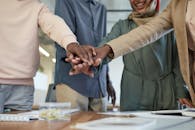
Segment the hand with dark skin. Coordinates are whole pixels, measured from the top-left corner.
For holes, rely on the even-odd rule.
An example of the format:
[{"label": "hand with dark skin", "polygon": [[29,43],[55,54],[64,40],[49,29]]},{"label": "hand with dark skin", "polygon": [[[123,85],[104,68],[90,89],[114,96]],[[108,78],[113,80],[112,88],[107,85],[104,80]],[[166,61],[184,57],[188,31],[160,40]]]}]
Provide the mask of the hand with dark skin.
[{"label": "hand with dark skin", "polygon": [[[90,67],[94,64],[93,57],[96,55],[95,48],[91,46],[87,45],[82,45],[84,46],[79,46],[81,50],[83,50],[87,58],[91,60],[87,62],[80,57],[78,56],[80,55],[76,54],[74,55],[71,51],[67,52],[67,58],[65,60],[66,62],[70,62],[72,66],[72,69],[69,74],[72,75],[83,73],[91,77],[95,76],[93,75],[95,74],[91,71]],[[74,51],[75,52],[79,53],[78,52],[77,50]],[[83,54],[83,52],[82,52],[78,54]],[[80,69],[81,67],[82,69],[82,70]]]},{"label": "hand with dark skin", "polygon": [[80,58],[81,60],[89,65],[90,65],[94,64],[93,60],[93,56],[95,53],[94,48],[92,47],[86,46],[82,46],[77,43],[70,43],[67,47],[67,55],[69,58],[70,56],[69,61],[72,59],[76,56]]},{"label": "hand with dark skin", "polygon": [[[91,76],[89,77],[94,77],[94,73],[95,72],[91,71],[91,66],[81,60],[80,58],[76,57],[74,58],[72,58],[71,62],[72,68],[69,73],[69,75],[73,75],[83,73],[86,75]],[[79,71],[78,71],[77,67],[80,67],[78,68],[82,67],[83,69]],[[69,61],[71,59],[67,58],[66,57],[66,61]],[[71,57],[73,57],[72,55]]]},{"label": "hand with dark skin", "polygon": [[[75,57],[73,58],[69,57],[65,60],[68,62],[71,62],[73,66],[73,71],[71,71],[71,75],[75,75],[81,73],[83,73],[90,76],[93,75],[91,70],[90,67],[92,65],[86,64],[86,62],[81,59],[77,60],[76,61]],[[100,65],[102,61],[102,59],[103,59],[110,54],[112,54],[112,48],[111,50],[110,46],[106,45],[98,48],[95,48],[93,55],[93,64],[92,66],[96,67]],[[84,46],[85,50],[91,51],[90,50],[92,49],[88,49],[91,47],[87,46]]]},{"label": "hand with dark skin", "polygon": [[108,72],[106,76],[107,78],[107,87],[108,97],[108,101],[109,101],[111,97],[111,102],[114,108],[116,100],[116,93],[114,88],[110,80]]}]

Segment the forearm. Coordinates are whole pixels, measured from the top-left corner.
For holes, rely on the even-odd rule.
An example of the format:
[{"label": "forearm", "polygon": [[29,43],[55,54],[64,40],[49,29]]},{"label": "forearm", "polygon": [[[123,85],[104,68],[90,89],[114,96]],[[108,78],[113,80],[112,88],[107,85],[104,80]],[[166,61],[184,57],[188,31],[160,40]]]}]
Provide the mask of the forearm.
[{"label": "forearm", "polygon": [[114,58],[118,57],[119,56],[124,55],[128,53],[136,50],[147,45],[148,44],[157,40],[162,36],[169,32],[169,28],[170,30],[172,26],[171,9],[167,8],[163,13],[152,20],[148,23],[137,28],[124,35],[120,36],[120,37],[109,42],[106,44],[110,45],[114,53]]},{"label": "forearm", "polygon": [[75,36],[64,21],[64,20],[57,16],[51,13],[47,8],[48,7],[43,7],[41,11],[40,12],[38,22],[40,27],[43,31],[45,33],[53,40],[57,42],[59,44],[64,48],[67,49],[67,45],[71,43],[78,43]]}]

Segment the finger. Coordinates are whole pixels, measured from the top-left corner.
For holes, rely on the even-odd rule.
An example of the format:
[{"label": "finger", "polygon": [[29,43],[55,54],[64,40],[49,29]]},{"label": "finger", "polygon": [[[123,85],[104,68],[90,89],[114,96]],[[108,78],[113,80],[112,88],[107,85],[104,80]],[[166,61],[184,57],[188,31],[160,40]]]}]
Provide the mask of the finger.
[{"label": "finger", "polygon": [[65,57],[65,61],[70,62],[71,62],[71,61],[74,57],[72,53],[68,52],[70,53],[66,53],[68,54],[67,57],[66,59]]},{"label": "finger", "polygon": [[90,68],[89,67],[89,66],[85,61],[84,63],[83,61],[82,66],[79,67],[83,67],[79,69],[84,69],[82,70]]},{"label": "finger", "polygon": [[91,71],[90,66],[86,63],[82,63],[81,65],[77,66],[78,68],[77,69],[86,75],[91,76],[89,77],[94,77],[94,73],[95,72]]},{"label": "finger", "polygon": [[95,49],[96,48],[92,48],[92,52],[93,56],[96,56],[97,55]]},{"label": "finger", "polygon": [[84,46],[83,48],[82,46],[82,51],[84,59],[82,60],[85,62],[89,64],[90,66],[91,64],[91,60],[92,58],[90,53],[91,53],[89,49],[88,49]]},{"label": "finger", "polygon": [[100,65],[102,61],[102,59],[101,58],[97,58],[97,60],[96,58],[93,66],[96,67]]},{"label": "finger", "polygon": [[75,57],[75,60],[80,61],[82,60],[78,57]]},{"label": "finger", "polygon": [[77,65],[74,66],[74,70],[75,69],[78,71],[85,72],[86,69],[87,71],[89,67],[87,63],[83,62],[84,63],[81,63]]},{"label": "finger", "polygon": [[81,59],[73,59],[72,58],[71,63],[76,64],[74,65],[81,64],[82,63]]},{"label": "finger", "polygon": [[180,99],[178,100],[180,104],[184,104],[184,103],[183,99]]},{"label": "finger", "polygon": [[82,68],[83,66],[82,70],[80,67],[80,71],[81,71],[85,74],[91,77],[94,77],[94,72],[93,72],[88,64],[84,62],[82,65],[83,65]]},{"label": "finger", "polygon": [[90,65],[94,64],[93,63],[93,47],[89,46],[85,46],[84,49],[88,56],[88,59],[86,59],[90,62],[86,62]]},{"label": "finger", "polygon": [[113,94],[112,99],[112,103],[114,107],[116,99],[116,98]]},{"label": "finger", "polygon": [[193,107],[192,103],[187,99],[183,99],[184,104],[185,104],[189,107]]},{"label": "finger", "polygon": [[82,73],[78,71],[77,70],[71,69],[69,73],[70,76],[76,75]]},{"label": "finger", "polygon": [[71,62],[71,59],[69,58],[65,58],[66,63],[67,62]]},{"label": "finger", "polygon": [[67,57],[72,58],[74,57],[72,53],[69,51],[67,51],[66,54]]},{"label": "finger", "polygon": [[86,52],[84,51],[83,47],[79,47],[76,52],[76,55],[83,61],[88,63],[89,61],[88,60],[88,56]]},{"label": "finger", "polygon": [[92,65],[93,63],[93,53],[92,55],[93,51],[92,53],[92,47],[86,47],[85,52],[86,50],[87,56],[88,54],[89,65]]},{"label": "finger", "polygon": [[84,66],[81,62],[81,64],[74,65],[74,67],[73,68],[78,71],[82,71],[83,68],[84,70]]},{"label": "finger", "polygon": [[89,46],[88,44],[87,48],[91,51],[89,52],[92,52],[92,55],[95,56],[96,56],[96,52],[94,47],[93,46]]}]

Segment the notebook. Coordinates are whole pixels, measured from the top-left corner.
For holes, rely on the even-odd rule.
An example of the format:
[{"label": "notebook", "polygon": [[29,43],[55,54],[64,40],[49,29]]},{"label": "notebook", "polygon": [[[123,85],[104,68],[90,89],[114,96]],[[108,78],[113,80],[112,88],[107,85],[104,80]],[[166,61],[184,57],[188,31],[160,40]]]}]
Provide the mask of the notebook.
[{"label": "notebook", "polygon": [[173,115],[184,116],[195,117],[195,108],[185,108],[187,109],[179,110],[165,110],[157,111],[153,111],[152,114],[165,115]]},{"label": "notebook", "polygon": [[24,122],[32,120],[38,120],[38,117],[36,116],[20,115],[18,114],[0,114],[0,121],[20,121],[18,122],[24,121]]}]

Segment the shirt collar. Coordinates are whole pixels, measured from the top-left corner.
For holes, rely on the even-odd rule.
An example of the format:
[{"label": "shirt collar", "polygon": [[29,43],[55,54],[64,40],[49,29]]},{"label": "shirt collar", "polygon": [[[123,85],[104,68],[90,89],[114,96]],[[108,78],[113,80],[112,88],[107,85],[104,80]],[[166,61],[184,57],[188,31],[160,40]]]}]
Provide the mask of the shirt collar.
[{"label": "shirt collar", "polygon": [[97,1],[93,0],[85,0],[85,2],[90,2],[95,5],[96,3],[97,5]]}]

